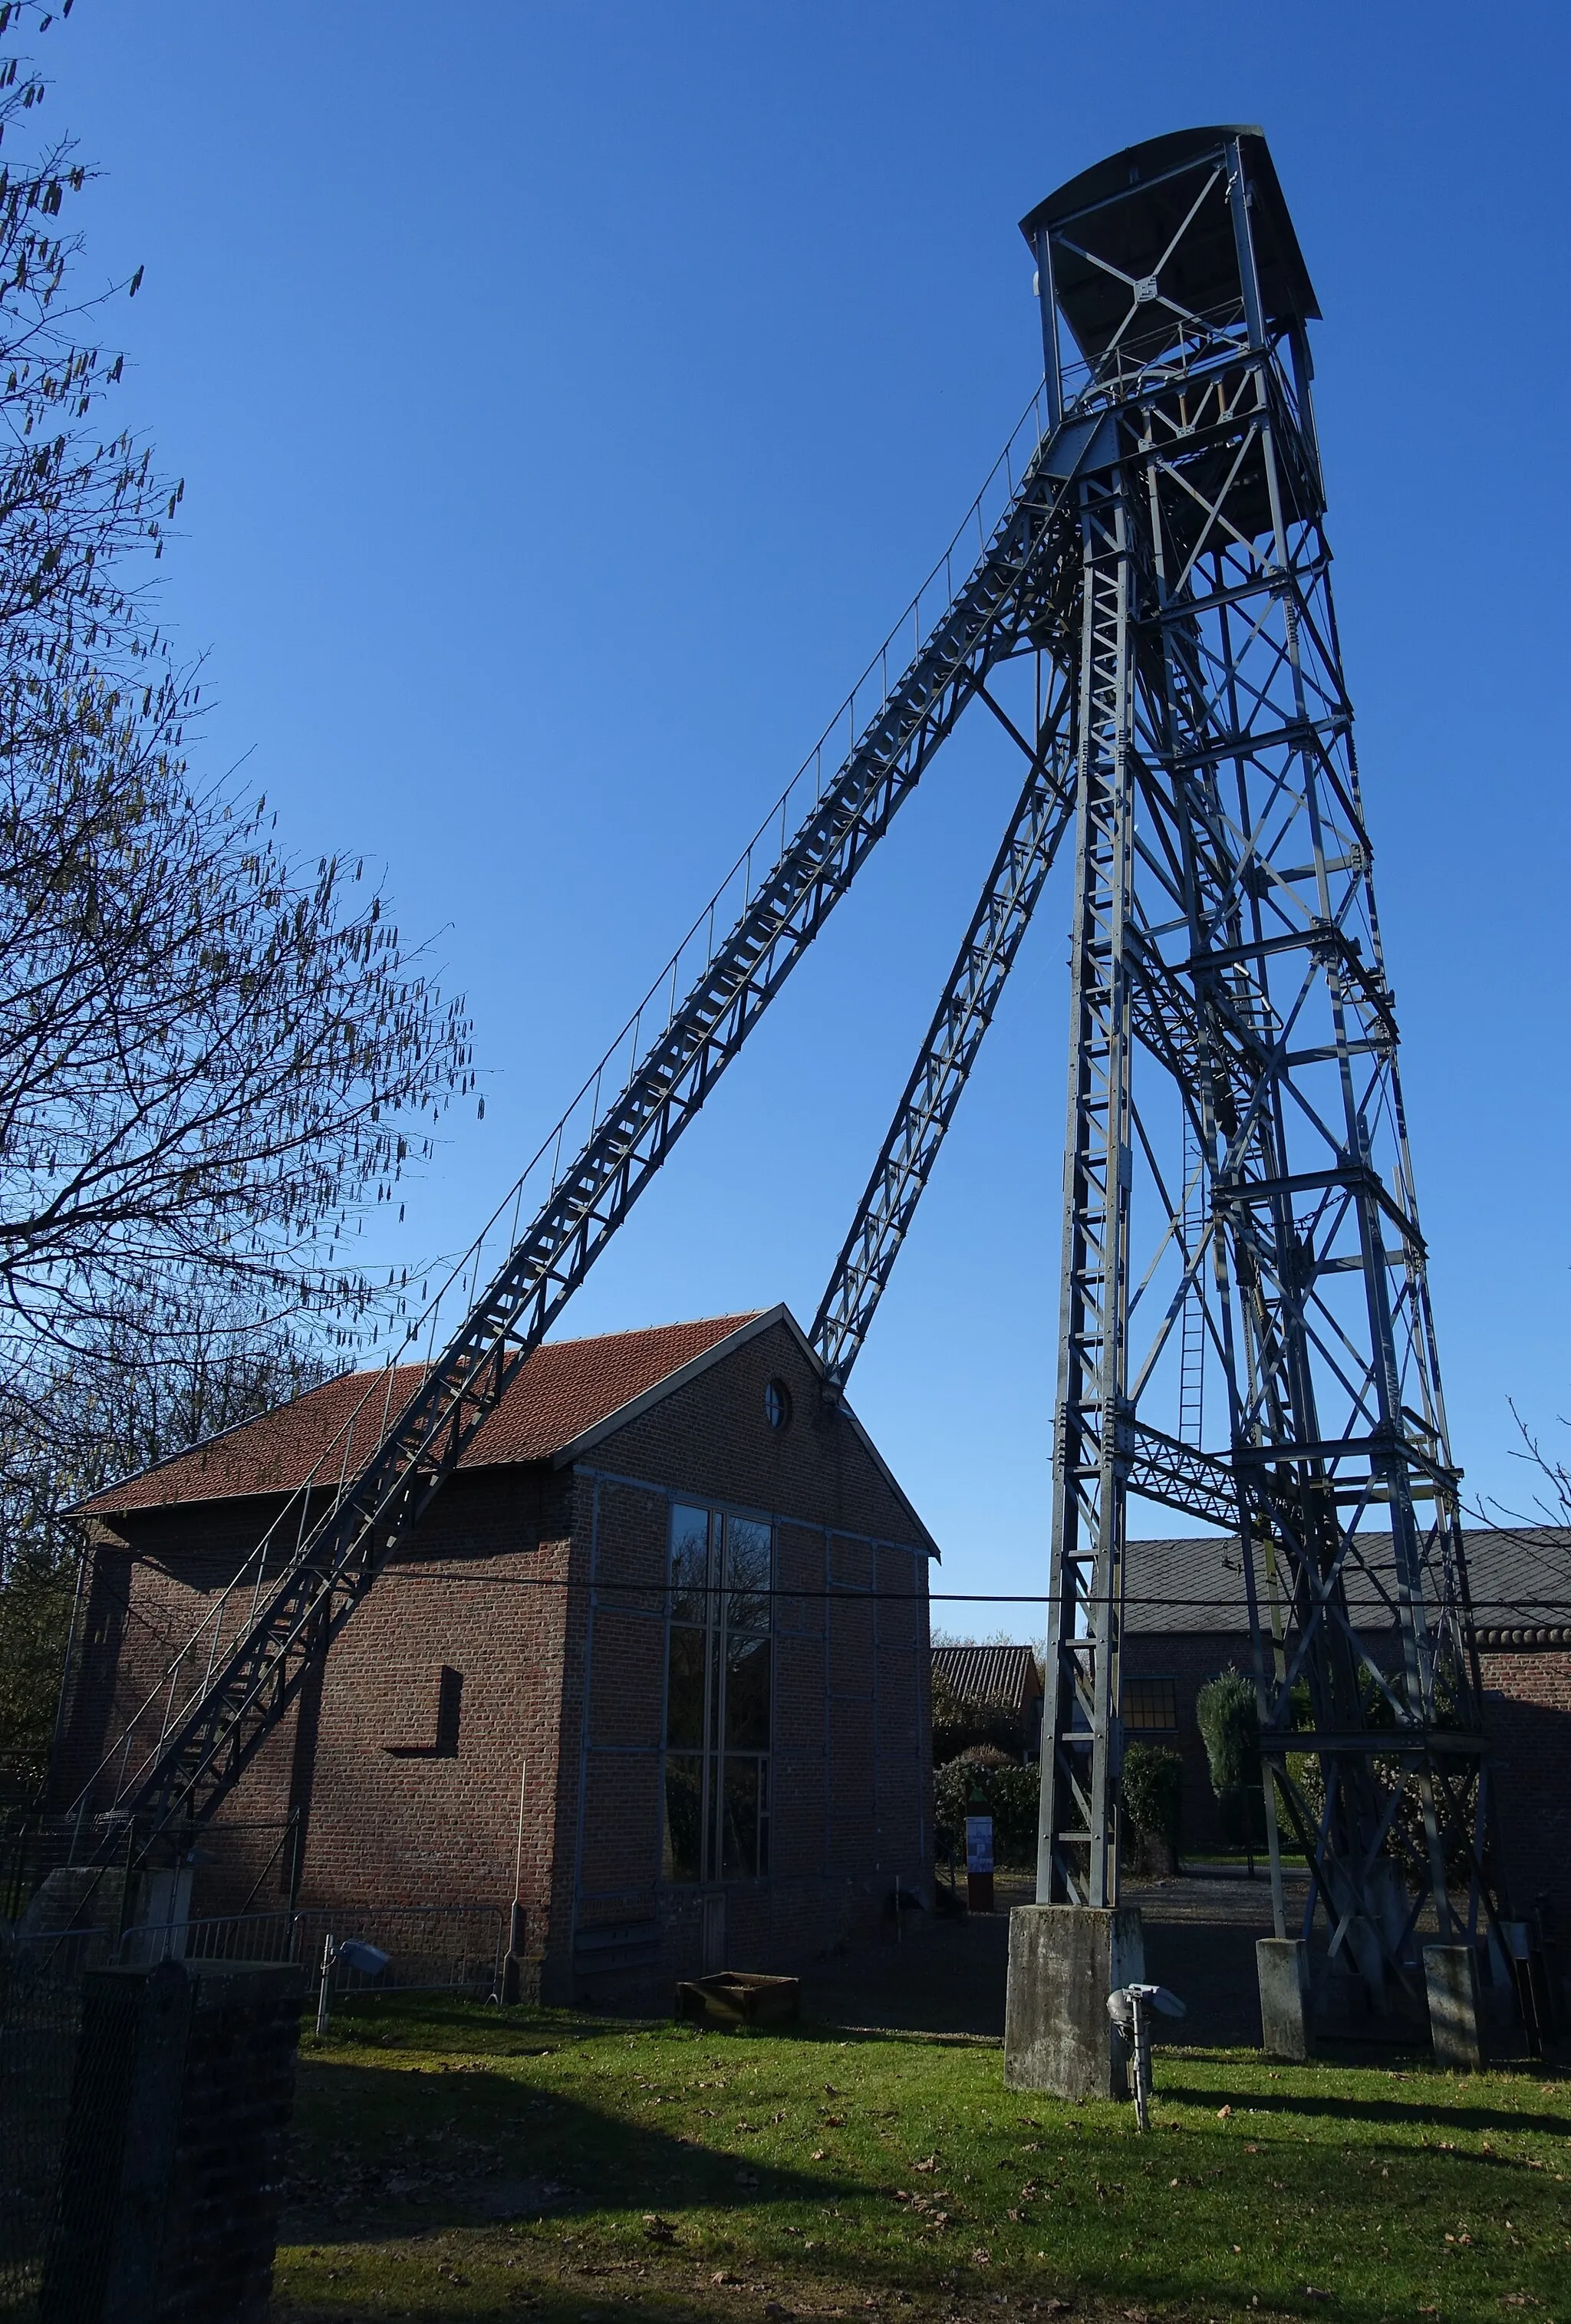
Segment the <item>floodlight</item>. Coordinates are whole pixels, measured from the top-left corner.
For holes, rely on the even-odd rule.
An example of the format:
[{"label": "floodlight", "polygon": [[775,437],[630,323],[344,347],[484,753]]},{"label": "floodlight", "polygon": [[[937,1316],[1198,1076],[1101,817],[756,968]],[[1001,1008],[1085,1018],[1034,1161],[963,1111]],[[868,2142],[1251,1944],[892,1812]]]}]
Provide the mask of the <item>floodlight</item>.
[{"label": "floodlight", "polygon": [[335,1949],[335,1959],[358,1973],[370,1977],[379,1975],[389,1964],[392,1955],[365,1941],[348,1938],[339,1942]]}]

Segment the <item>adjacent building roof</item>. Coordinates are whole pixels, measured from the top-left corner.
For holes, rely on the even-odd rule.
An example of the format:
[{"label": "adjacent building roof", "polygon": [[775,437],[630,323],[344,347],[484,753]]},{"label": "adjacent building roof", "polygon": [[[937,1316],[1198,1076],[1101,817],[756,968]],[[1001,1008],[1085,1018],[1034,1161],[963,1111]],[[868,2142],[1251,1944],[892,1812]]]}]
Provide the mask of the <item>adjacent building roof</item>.
[{"label": "adjacent building roof", "polygon": [[[1196,1536],[1128,1542],[1125,1552],[1124,1594],[1126,1632],[1142,1634],[1247,1633],[1248,1620],[1238,1543],[1234,1536]],[[1481,1645],[1530,1644],[1530,1639],[1498,1635],[1506,1631],[1571,1627],[1571,1528],[1548,1526],[1467,1530],[1465,1538],[1471,1596]],[[1380,1599],[1356,1566],[1347,1570],[1349,1598],[1355,1618],[1375,1626],[1390,1618]]]},{"label": "adjacent building roof", "polygon": [[931,1650],[934,1674],[942,1678],[956,1696],[966,1702],[1001,1703],[1017,1711],[1042,1694],[1042,1681],[1033,1648],[1028,1645],[993,1644],[984,1646],[957,1644],[936,1646]]},{"label": "adjacent building roof", "polygon": [[[282,1406],[141,1472],[83,1504],[83,1515],[104,1515],[217,1499],[285,1493],[306,1482],[321,1462],[324,1483],[336,1483],[341,1469],[370,1456],[388,1416],[395,1415],[422,1378],[420,1366],[343,1374]],[[465,1470],[549,1460],[688,1368],[761,1316],[746,1313],[541,1345],[527,1360],[502,1403],[460,1458]]]}]

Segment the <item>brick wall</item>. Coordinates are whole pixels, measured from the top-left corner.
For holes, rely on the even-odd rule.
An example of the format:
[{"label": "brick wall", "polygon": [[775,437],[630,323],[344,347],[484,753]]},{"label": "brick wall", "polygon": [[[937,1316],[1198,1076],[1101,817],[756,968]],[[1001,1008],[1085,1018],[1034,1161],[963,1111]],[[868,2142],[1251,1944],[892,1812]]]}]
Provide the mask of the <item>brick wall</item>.
[{"label": "brick wall", "polygon": [[1481,1658],[1486,1724],[1493,1750],[1501,1831],[1512,1906],[1518,1915],[1530,1912],[1539,1894],[1547,1894],[1556,1920],[1563,1960],[1571,1952],[1571,1650],[1561,1648],[1484,1653]]},{"label": "brick wall", "polygon": [[[1561,1943],[1571,1951],[1571,1649],[1545,1648],[1483,1654],[1481,1661],[1485,1693],[1485,1725],[1492,1746],[1502,1836],[1513,1909],[1529,1912],[1539,1892],[1547,1891],[1559,1927]],[[1223,1845],[1223,1837],[1194,1708],[1199,1687],[1230,1663],[1246,1672],[1252,1668],[1249,1639],[1234,1633],[1125,1635],[1124,1677],[1163,1674],[1174,1677],[1178,1722],[1169,1732],[1131,1730],[1131,1738],[1178,1750],[1184,1764],[1183,1848],[1197,1854]]]},{"label": "brick wall", "polygon": [[[788,1329],[777,1325],[593,1447],[579,1462],[578,1544],[586,1548],[591,1587],[569,1623],[563,1693],[563,1738],[578,1729],[580,1775],[574,1785],[565,1745],[559,1813],[577,1818],[578,1843],[559,1859],[578,1873],[570,1904],[577,1938],[643,1930],[656,1959],[587,1977],[582,1942],[575,1967],[553,1946],[546,1989],[631,2000],[702,1969],[702,1908],[698,1888],[660,1879],[665,1635],[662,1588],[672,1498],[773,1518],[776,1542],[771,1864],[768,1878],[726,1886],[727,1957],[753,1967],[784,1967],[874,1926],[896,1877],[925,1891],[930,1878],[931,1799],[926,1559],[909,1510],[844,1416],[822,1406],[818,1379]],[[764,1388],[783,1381],[791,1403],[789,1425],[775,1431],[765,1419]],[[569,1903],[564,1878],[553,1901],[558,1929]]]}]

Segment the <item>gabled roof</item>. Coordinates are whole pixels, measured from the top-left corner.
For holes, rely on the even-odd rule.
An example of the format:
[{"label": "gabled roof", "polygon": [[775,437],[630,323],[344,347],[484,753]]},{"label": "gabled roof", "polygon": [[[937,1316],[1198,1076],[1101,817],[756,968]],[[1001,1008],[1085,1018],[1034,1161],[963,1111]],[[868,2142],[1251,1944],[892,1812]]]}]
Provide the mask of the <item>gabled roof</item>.
[{"label": "gabled roof", "polygon": [[956,1644],[935,1646],[931,1650],[933,1674],[943,1678],[954,1695],[965,1702],[1001,1703],[1017,1711],[1044,1692],[1033,1647],[1025,1644],[995,1644],[984,1646]]},{"label": "gabled roof", "polygon": [[[97,1516],[212,1500],[285,1493],[300,1486],[322,1462],[324,1483],[335,1483],[347,1458],[350,1471],[374,1450],[385,1413],[394,1416],[421,1379],[420,1366],[394,1367],[389,1395],[386,1370],[347,1373],[264,1415],[150,1468],[83,1503],[81,1514]],[[692,1366],[764,1317],[754,1312],[544,1344],[533,1351],[503,1401],[460,1458],[461,1469],[543,1461],[563,1453],[658,1388],[668,1392]]]},{"label": "gabled roof", "polygon": [[[459,1459],[464,1471],[543,1462],[564,1467],[740,1346],[776,1324],[786,1329],[810,1366],[822,1376],[823,1362],[784,1304],[773,1308],[540,1345],[529,1357],[503,1400]],[[384,1427],[420,1383],[420,1366],[345,1374],[268,1413],[143,1471],[79,1506],[76,1515],[98,1517],[221,1500],[286,1494],[312,1480],[328,1488],[370,1456]],[[917,1546],[937,1559],[938,1546],[854,1411],[841,1400],[837,1410],[912,1521]]]}]

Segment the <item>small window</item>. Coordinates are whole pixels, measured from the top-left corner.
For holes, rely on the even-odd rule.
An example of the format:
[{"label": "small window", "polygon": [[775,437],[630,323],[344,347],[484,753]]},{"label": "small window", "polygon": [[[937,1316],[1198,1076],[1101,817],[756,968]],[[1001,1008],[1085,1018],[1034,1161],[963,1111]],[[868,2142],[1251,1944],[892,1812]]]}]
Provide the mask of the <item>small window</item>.
[{"label": "small window", "polygon": [[1177,1680],[1171,1675],[1127,1675],[1123,1679],[1123,1724],[1128,1732],[1173,1731],[1178,1728]]},{"label": "small window", "polygon": [[439,1677],[435,1750],[438,1755],[457,1756],[459,1745],[462,1693],[464,1683],[463,1674],[455,1668],[443,1665]]},{"label": "small window", "polygon": [[791,1415],[791,1402],[789,1391],[782,1380],[776,1378],[769,1380],[764,1390],[764,1410],[767,1422],[772,1430],[783,1430],[789,1424]]}]

